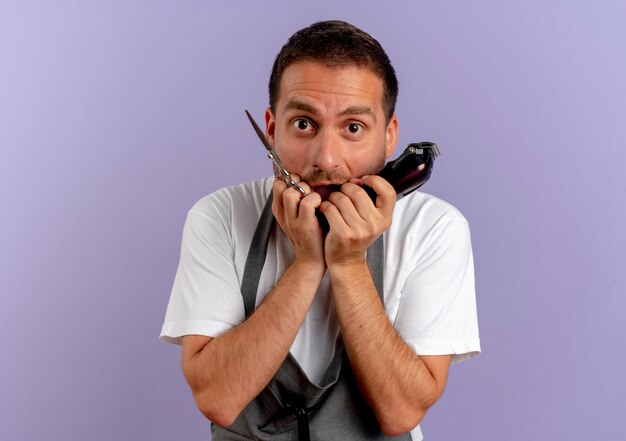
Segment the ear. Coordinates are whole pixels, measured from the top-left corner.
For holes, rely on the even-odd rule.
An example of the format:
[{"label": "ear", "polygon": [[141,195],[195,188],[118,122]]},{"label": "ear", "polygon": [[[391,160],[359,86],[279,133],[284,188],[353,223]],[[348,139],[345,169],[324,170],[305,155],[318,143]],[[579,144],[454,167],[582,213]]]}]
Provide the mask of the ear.
[{"label": "ear", "polygon": [[272,147],[274,144],[275,124],[276,126],[275,118],[272,111],[269,106],[265,111],[266,136]]},{"label": "ear", "polygon": [[390,120],[387,126],[386,131],[386,146],[385,144],[386,151],[385,158],[387,159],[392,156],[394,152],[397,145],[398,137],[398,120],[396,115],[394,114]]}]

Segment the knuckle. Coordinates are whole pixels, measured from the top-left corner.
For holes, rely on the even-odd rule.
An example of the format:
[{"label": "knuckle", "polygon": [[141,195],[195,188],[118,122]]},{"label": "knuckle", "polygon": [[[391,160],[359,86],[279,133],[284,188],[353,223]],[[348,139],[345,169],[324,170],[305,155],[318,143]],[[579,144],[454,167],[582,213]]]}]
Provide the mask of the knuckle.
[{"label": "knuckle", "polygon": [[331,202],[335,203],[339,203],[344,202],[348,199],[349,199],[347,195],[341,192],[332,192],[328,198]]},{"label": "knuckle", "polygon": [[276,178],[273,183],[273,189],[277,191],[284,191],[286,184],[282,179]]},{"label": "knuckle", "polygon": [[294,188],[290,187],[285,190],[282,195],[283,195],[283,200],[287,201],[291,201],[297,198],[298,198],[296,191]]},{"label": "knuckle", "polygon": [[348,182],[343,184],[342,183],[341,190],[342,192],[347,194],[348,193],[354,193],[355,190],[358,186],[352,183]]},{"label": "knuckle", "polygon": [[307,192],[308,194],[302,198],[302,202],[313,203],[318,202],[316,201],[321,201],[321,197],[317,193],[313,192]]}]

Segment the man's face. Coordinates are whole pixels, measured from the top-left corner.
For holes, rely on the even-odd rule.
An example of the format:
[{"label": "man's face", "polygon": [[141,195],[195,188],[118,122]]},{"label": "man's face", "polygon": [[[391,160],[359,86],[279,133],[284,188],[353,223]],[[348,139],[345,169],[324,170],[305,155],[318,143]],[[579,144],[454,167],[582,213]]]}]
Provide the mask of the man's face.
[{"label": "man's face", "polygon": [[290,65],[286,68],[280,82],[275,116],[269,107],[266,111],[266,135],[280,159],[283,167],[291,173],[297,174],[325,199],[332,190],[350,179],[376,173],[382,169],[385,159],[392,155],[397,143],[398,122],[395,114],[387,124],[383,107],[383,81],[370,70],[354,66],[328,69],[323,63],[312,61],[302,61]]}]

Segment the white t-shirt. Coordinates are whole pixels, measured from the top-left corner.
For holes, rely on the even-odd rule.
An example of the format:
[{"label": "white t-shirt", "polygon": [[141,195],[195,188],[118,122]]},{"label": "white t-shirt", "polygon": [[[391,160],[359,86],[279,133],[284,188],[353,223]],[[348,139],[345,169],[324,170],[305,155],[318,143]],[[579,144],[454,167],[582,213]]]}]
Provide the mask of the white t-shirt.
[{"label": "white t-shirt", "polygon": [[[401,338],[419,355],[436,355],[453,354],[453,363],[469,358],[480,352],[475,296],[473,259],[468,223],[461,213],[448,203],[424,193],[414,192],[396,202],[392,224],[385,236],[384,301],[387,314]],[[189,211],[183,233],[180,261],[160,337],[163,341],[180,344],[182,336],[192,334],[216,337],[241,323],[245,317],[241,288],[245,263],[254,232],[274,178],[266,179],[222,189],[203,198]],[[339,327],[326,275],[290,351],[313,383],[318,383],[331,360],[338,341]],[[271,236],[257,295],[257,305],[261,303],[280,278],[293,259],[293,250],[289,240],[276,223]],[[418,426],[412,439],[422,439]]]}]

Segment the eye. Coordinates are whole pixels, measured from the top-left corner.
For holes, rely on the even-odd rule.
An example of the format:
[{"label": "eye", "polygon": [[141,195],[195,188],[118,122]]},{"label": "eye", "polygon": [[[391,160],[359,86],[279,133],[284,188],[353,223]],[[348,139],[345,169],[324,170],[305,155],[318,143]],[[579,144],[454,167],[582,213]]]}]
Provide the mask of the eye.
[{"label": "eye", "polygon": [[347,127],[348,131],[352,134],[357,134],[362,130],[362,126],[356,123],[350,123]]},{"label": "eye", "polygon": [[312,123],[308,120],[299,118],[299,119],[294,120],[292,123],[292,127],[296,129],[297,131],[306,133],[315,131],[315,128]]},{"label": "eye", "polygon": [[363,136],[365,132],[365,127],[360,123],[355,122],[351,122],[346,125],[343,130],[344,134],[354,139],[355,138],[359,138]]}]

